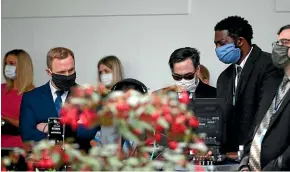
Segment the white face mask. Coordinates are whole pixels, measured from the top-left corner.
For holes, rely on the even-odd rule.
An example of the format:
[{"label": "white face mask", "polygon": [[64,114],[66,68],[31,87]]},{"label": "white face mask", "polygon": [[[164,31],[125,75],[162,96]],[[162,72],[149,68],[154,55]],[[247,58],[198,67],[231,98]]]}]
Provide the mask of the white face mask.
[{"label": "white face mask", "polygon": [[110,86],[112,84],[113,80],[113,74],[112,73],[109,73],[105,74],[101,74],[100,77],[100,81],[106,86]]},{"label": "white face mask", "polygon": [[182,80],[178,81],[175,80],[175,84],[178,86],[184,87],[183,88],[187,91],[195,92],[196,89],[199,81],[197,77],[195,75],[194,78],[190,80],[186,80],[183,78]]},{"label": "white face mask", "polygon": [[5,68],[5,76],[10,79],[15,79],[16,77],[16,66],[10,65],[6,65]]}]

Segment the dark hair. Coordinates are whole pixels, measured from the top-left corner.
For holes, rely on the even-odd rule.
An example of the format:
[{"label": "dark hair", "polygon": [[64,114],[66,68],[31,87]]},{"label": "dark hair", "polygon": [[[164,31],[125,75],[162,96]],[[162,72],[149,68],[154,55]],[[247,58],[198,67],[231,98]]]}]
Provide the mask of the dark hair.
[{"label": "dark hair", "polygon": [[248,22],[248,21],[243,18],[239,16],[230,16],[226,18],[217,23],[214,29],[216,31],[220,31],[227,30],[230,37],[231,37],[234,39],[239,38],[237,37],[242,37],[247,40],[248,43],[251,44],[251,41],[253,37],[253,32],[252,27]]},{"label": "dark hair", "polygon": [[287,25],[286,25],[280,28],[277,34],[279,35],[281,32],[287,29],[290,29],[290,24],[289,24]]},{"label": "dark hair", "polygon": [[172,72],[174,64],[181,62],[189,58],[191,59],[193,64],[196,69],[200,63],[200,54],[198,50],[194,48],[188,47],[184,47],[186,48],[180,48],[174,51],[171,55],[169,61],[169,65],[171,69]]},{"label": "dark hair", "polygon": [[132,89],[138,91],[143,94],[147,93],[148,91],[147,87],[141,82],[135,79],[131,78],[127,78],[127,79],[122,80],[118,82],[113,86],[111,90],[114,91],[125,91],[129,89]]}]

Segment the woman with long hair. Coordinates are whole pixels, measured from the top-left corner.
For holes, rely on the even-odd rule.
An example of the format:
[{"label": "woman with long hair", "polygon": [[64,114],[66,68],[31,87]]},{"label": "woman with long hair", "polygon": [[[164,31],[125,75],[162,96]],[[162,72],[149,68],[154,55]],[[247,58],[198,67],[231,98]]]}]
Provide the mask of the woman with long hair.
[{"label": "woman with long hair", "polygon": [[119,59],[115,56],[107,56],[103,58],[98,62],[98,81],[106,86],[106,88],[111,89],[112,86],[123,79],[124,78],[123,73],[123,67]]},{"label": "woman with long hair", "polygon": [[33,66],[32,61],[30,55],[26,51],[19,49],[15,49],[10,51],[5,54],[3,64],[3,75],[7,83],[1,84],[1,114],[2,122],[1,147],[23,147],[23,144],[18,132],[19,123],[20,107],[22,97],[23,93],[31,90],[34,88],[33,79]]}]

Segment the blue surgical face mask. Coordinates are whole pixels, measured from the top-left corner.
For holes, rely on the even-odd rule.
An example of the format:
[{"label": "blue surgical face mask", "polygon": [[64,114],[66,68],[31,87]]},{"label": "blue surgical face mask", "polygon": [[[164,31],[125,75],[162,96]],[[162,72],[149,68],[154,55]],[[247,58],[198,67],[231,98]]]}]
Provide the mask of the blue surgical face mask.
[{"label": "blue surgical face mask", "polygon": [[5,76],[8,78],[14,80],[12,79],[16,79],[16,66],[10,65],[6,65],[5,68]]},{"label": "blue surgical face mask", "polygon": [[216,48],[216,54],[220,61],[221,61],[226,64],[233,64],[238,62],[240,58],[241,54],[241,51],[238,47],[237,49],[234,43],[230,43],[225,45],[224,45],[218,48]]}]

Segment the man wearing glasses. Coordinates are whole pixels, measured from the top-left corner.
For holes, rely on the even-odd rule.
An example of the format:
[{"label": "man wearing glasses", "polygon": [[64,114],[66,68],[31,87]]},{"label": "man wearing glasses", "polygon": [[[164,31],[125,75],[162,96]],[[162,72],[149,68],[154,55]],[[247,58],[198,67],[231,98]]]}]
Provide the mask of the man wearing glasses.
[{"label": "man wearing glasses", "polygon": [[256,45],[252,43],[253,33],[252,26],[244,18],[237,16],[230,16],[217,23],[214,29],[215,30],[214,41],[216,47],[215,51],[217,56],[220,61],[226,64],[231,64],[219,75],[217,82],[217,97],[225,99],[224,108],[223,106],[225,117],[225,135],[226,137],[225,142],[222,146],[222,152],[227,154],[231,158],[236,159],[239,146],[244,144],[248,139],[250,130],[255,127],[253,121],[254,121],[260,99],[263,92],[263,86],[268,82],[268,78],[274,74],[277,70],[272,63],[271,54],[264,52]]},{"label": "man wearing glasses", "polygon": [[171,70],[172,76],[175,82],[175,85],[158,90],[153,93],[156,93],[162,91],[166,92],[168,90],[177,92],[180,97],[183,90],[187,91],[190,99],[199,98],[216,98],[216,88],[215,88],[204,83],[198,78],[197,74],[200,67],[200,55],[198,50],[194,48],[188,47],[184,47],[186,48],[180,48],[174,51],[171,55],[169,61],[169,65]]},{"label": "man wearing glasses", "polygon": [[272,58],[273,63],[277,68],[282,69],[276,76],[271,77],[271,81],[265,85],[265,91],[262,97],[257,115],[256,128],[252,132],[252,137],[245,146],[245,154],[240,165],[240,170],[245,171],[290,171],[290,25],[286,25],[279,30],[278,35],[278,42],[273,43]]}]

